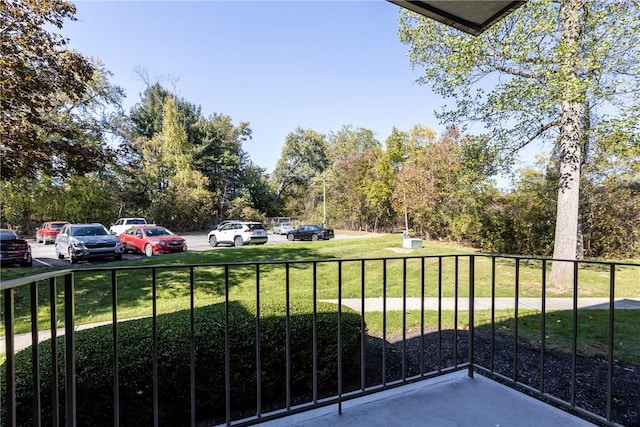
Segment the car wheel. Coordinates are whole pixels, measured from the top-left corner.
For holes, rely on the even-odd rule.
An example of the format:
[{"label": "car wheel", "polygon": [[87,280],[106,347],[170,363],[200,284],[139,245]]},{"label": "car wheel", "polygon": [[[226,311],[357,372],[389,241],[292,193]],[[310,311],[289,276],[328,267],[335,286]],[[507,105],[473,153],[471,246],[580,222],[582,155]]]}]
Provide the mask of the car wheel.
[{"label": "car wheel", "polygon": [[217,238],[216,239],[215,235],[211,235],[209,238],[209,242],[210,246],[215,247],[218,245]]},{"label": "car wheel", "polygon": [[318,240],[318,236],[317,234],[313,234],[311,237],[311,240],[315,242],[316,241]]},{"label": "car wheel", "polygon": [[32,267],[33,263],[33,261],[31,257],[28,258],[28,259],[20,263],[22,264],[19,264],[23,267]]},{"label": "car wheel", "polygon": [[56,245],[55,250],[56,254],[58,259],[64,259],[64,255],[63,254],[59,252],[58,248]]},{"label": "car wheel", "polygon": [[234,239],[234,245],[237,247],[239,247],[243,245],[243,241],[242,237],[238,236],[237,235]]},{"label": "car wheel", "polygon": [[144,252],[147,257],[149,257],[153,256],[153,249],[151,245],[150,244],[146,244],[144,248]]},{"label": "car wheel", "polygon": [[114,260],[118,261],[121,260],[122,260],[122,254],[117,254],[114,256]]},{"label": "car wheel", "polygon": [[69,251],[69,259],[71,264],[76,264],[78,263],[78,259],[74,256],[70,248]]},{"label": "car wheel", "polygon": [[294,241],[294,235],[292,234],[287,234],[287,240],[290,241]]}]

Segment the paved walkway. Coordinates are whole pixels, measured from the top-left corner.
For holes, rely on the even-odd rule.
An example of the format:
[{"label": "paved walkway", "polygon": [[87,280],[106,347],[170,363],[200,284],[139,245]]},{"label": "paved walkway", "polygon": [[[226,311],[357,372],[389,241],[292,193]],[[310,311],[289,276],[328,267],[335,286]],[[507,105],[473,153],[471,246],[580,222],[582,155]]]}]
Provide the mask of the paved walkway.
[{"label": "paved walkway", "polygon": [[[609,309],[609,298],[578,298],[577,303],[579,309]],[[546,311],[563,310],[571,310],[573,306],[573,298],[546,298]],[[615,309],[640,309],[640,298],[617,298],[614,303]],[[540,298],[519,298],[518,303],[519,309],[541,310],[542,302]],[[366,298],[365,303],[365,312],[383,312],[383,298]],[[403,309],[403,298],[386,298],[386,307],[387,311],[399,311]],[[495,298],[495,309],[513,309],[515,304],[515,298]],[[491,308],[491,298],[474,298],[474,310],[487,310]],[[362,308],[362,300],[357,299],[343,299],[342,304],[360,312]],[[406,304],[407,310],[421,310],[421,298],[406,298]],[[424,298],[424,310],[437,310],[439,305],[438,298]],[[455,298],[441,298],[442,310],[455,310]],[[469,310],[468,298],[459,297],[458,302],[458,310]],[[337,304],[338,300],[333,299],[324,301]]]},{"label": "paved walkway", "polygon": [[[607,309],[609,305],[609,298],[578,298],[577,304],[580,309]],[[546,311],[561,310],[571,310],[573,306],[573,298],[546,298]],[[640,298],[618,298],[614,304],[616,309],[640,309]],[[541,310],[541,298],[519,298],[519,309]],[[365,303],[365,312],[383,312],[383,298],[366,298]],[[20,350],[31,345],[31,333],[15,335],[15,350]],[[387,298],[386,307],[387,311],[401,311],[403,307],[403,298]],[[514,298],[495,298],[495,309],[514,309]],[[474,303],[475,310],[487,310],[491,308],[491,298],[475,298]],[[421,298],[406,298],[406,304],[407,310],[421,310]],[[424,310],[437,310],[439,305],[438,298],[424,298]],[[343,299],[342,304],[360,312],[361,308],[361,299]],[[455,310],[455,298],[442,298],[441,302],[442,310]],[[458,310],[468,310],[468,298],[458,298]],[[76,326],[76,330],[86,329],[104,324],[109,324],[109,322]],[[39,340],[49,339],[51,335],[49,330],[44,330],[39,333]],[[5,354],[5,339],[3,335],[0,339],[0,353]],[[57,335],[64,335],[64,329],[58,329]],[[338,300],[322,300],[337,304]]]}]

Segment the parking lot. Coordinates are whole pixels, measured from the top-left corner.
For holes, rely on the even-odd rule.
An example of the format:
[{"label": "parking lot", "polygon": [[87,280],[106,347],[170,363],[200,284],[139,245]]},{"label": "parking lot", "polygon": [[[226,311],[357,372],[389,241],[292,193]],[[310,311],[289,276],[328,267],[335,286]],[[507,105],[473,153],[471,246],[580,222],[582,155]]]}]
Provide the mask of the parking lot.
[{"label": "parking lot", "polygon": [[[61,260],[57,259],[53,244],[36,243],[32,238],[29,242],[32,248],[33,264],[33,268],[42,267],[70,267],[68,259]],[[226,246],[211,247],[208,242],[208,232],[201,232],[197,233],[181,233],[180,235],[187,240],[188,251],[223,250]],[[269,232],[267,245],[287,243],[288,244],[294,244],[300,242],[288,242],[285,235],[275,235]],[[81,265],[97,265],[112,262],[110,259],[93,259],[93,260],[82,262]],[[135,260],[145,256],[140,254],[127,253],[123,255],[123,260]],[[335,239],[353,238],[358,236],[350,234],[336,234]]]}]

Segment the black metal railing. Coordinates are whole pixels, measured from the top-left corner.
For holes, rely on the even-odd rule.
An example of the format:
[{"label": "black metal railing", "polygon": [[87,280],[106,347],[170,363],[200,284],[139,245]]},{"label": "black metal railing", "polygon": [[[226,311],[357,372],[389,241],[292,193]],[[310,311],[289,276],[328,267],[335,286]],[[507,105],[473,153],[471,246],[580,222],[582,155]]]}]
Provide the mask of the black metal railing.
[{"label": "black metal railing", "polygon": [[[214,264],[84,268],[46,273],[2,282],[4,344],[2,425],[12,426],[28,424],[76,426],[77,414],[76,333],[88,316],[76,316],[76,310],[97,293],[108,296],[108,302],[95,305],[108,325],[118,325],[133,313],[119,303],[123,286],[139,286],[148,302],[147,312],[135,317],[150,318],[152,363],[150,392],[154,426],[163,425],[160,394],[159,315],[167,311],[167,299],[183,297],[189,314],[189,412],[183,419],[193,426],[202,421],[198,399],[197,306],[214,302],[224,305],[224,412],[209,417],[212,424],[250,425],[324,406],[336,405],[339,413],[347,400],[464,369],[472,376],[476,372],[509,385],[590,420],[609,425],[625,425],[627,415],[616,406],[626,372],[616,355],[617,286],[621,270],[627,282],[640,279],[640,264],[587,261],[567,261],[509,256],[469,255]],[[601,384],[586,384],[598,390],[588,403],[578,396],[583,357],[579,345],[584,308],[580,304],[587,280],[589,289],[598,288],[598,295],[606,295],[606,338],[600,344],[607,373]],[[254,408],[239,408],[233,397],[232,339],[231,307],[238,298],[255,300],[255,377],[246,380],[254,384]],[[280,404],[263,392],[265,353],[261,309],[273,295],[284,302],[284,396]],[[311,303],[312,319],[308,340],[313,356],[311,390],[302,393],[293,387],[293,339],[292,305],[304,300]],[[319,362],[318,304],[327,301],[335,302],[337,325],[335,348],[336,366],[333,392],[319,389],[319,372],[325,369]],[[113,426],[119,426],[124,404],[119,374],[122,348],[118,327],[111,327],[110,359],[113,374],[112,391]],[[352,355],[344,354],[345,336],[343,320],[352,301],[360,316],[358,364],[344,363]],[[570,312],[569,344],[549,346],[549,317]],[[572,262],[575,271],[570,286],[551,290],[547,279],[552,262]],[[16,354],[29,351],[30,393],[20,392],[25,368]],[[567,308],[549,307],[555,291],[570,295]],[[44,338],[50,378],[41,379],[42,343]],[[565,378],[547,374],[550,364],[564,366]],[[163,285],[168,282],[182,284],[182,291],[165,292]],[[540,301],[534,309],[522,309],[524,299]],[[531,339],[532,321],[539,328],[538,339]],[[27,417],[17,409],[25,405],[31,408]],[[44,393],[42,381],[47,382],[49,391]],[[248,298],[247,287],[256,293]]]}]

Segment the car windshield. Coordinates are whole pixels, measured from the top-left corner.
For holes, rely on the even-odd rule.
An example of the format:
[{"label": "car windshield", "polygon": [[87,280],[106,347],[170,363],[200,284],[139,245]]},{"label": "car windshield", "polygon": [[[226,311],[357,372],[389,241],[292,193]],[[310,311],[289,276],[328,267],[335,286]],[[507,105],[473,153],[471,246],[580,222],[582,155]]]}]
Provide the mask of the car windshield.
[{"label": "car windshield", "polygon": [[252,230],[256,230],[263,229],[265,228],[263,224],[259,223],[253,223],[251,224],[247,224],[248,227]]},{"label": "car windshield", "polygon": [[15,240],[18,238],[16,234],[12,231],[3,231],[1,232],[0,233],[0,240]]},{"label": "car windshield", "polygon": [[143,219],[131,219],[127,221],[127,224],[146,224],[146,221]]},{"label": "car windshield", "polygon": [[281,223],[280,226],[283,227],[290,227],[293,225],[290,223],[288,223],[284,222],[286,223]]},{"label": "car windshield", "polygon": [[59,229],[66,223],[52,223],[50,226],[51,229]]},{"label": "car windshield", "polygon": [[108,230],[101,226],[85,226],[83,227],[75,227],[71,228],[70,233],[71,236],[98,236],[109,235]]},{"label": "car windshield", "polygon": [[174,233],[172,233],[168,230],[164,228],[159,227],[157,228],[151,228],[145,229],[145,233],[148,237],[163,236],[171,235]]}]

